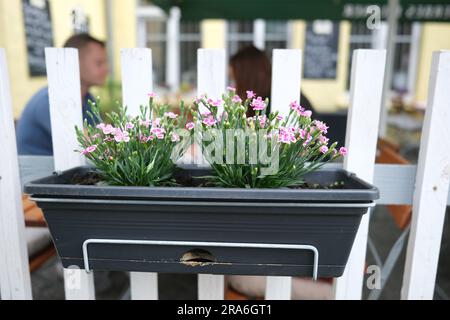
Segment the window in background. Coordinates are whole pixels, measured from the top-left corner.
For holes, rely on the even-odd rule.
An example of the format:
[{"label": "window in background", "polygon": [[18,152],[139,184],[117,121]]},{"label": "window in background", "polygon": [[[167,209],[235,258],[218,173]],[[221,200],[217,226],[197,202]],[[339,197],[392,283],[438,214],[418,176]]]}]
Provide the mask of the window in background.
[{"label": "window in background", "polygon": [[153,19],[145,21],[146,47],[151,48],[152,50],[153,78],[154,84],[160,86],[166,86],[166,63],[167,65],[166,56],[166,21],[162,19]]},{"label": "window in background", "polygon": [[[416,63],[420,33],[420,24],[416,23],[404,22],[398,24],[398,30],[396,39],[393,76],[392,77],[391,89],[403,94],[413,92],[415,81],[417,68]],[[351,68],[352,52],[357,49],[384,48],[387,40],[387,24],[383,22],[380,30],[373,30],[368,29],[365,22],[353,22],[351,28],[350,49],[348,74],[347,83],[347,87],[350,87]]]},{"label": "window in background", "polygon": [[231,56],[237,52],[240,49],[254,43],[254,21],[228,21],[227,26],[227,55]]},{"label": "window in background", "polygon": [[201,46],[201,39],[200,22],[184,22],[184,21],[180,23],[180,79],[181,89],[189,89],[195,87],[197,82],[197,51]]},{"label": "window in background", "polygon": [[265,23],[265,50],[268,56],[271,58],[273,49],[284,49],[289,47],[289,43],[290,33],[288,30],[289,23],[286,21],[267,20]]}]

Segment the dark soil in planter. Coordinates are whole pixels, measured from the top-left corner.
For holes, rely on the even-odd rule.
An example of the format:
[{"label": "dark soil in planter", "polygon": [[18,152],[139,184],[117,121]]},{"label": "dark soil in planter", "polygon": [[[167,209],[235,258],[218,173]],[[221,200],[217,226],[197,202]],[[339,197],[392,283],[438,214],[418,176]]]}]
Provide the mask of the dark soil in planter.
[{"label": "dark soil in planter", "polygon": [[[174,176],[176,184],[180,187],[215,187],[214,183],[200,176],[195,177],[189,174],[181,173]],[[102,182],[101,176],[97,172],[93,171],[89,171],[82,173],[75,173],[72,177],[70,183],[76,185],[95,185]],[[345,189],[345,181],[337,181],[332,183],[324,184],[308,182],[303,183],[297,186],[287,187],[290,189]]]}]

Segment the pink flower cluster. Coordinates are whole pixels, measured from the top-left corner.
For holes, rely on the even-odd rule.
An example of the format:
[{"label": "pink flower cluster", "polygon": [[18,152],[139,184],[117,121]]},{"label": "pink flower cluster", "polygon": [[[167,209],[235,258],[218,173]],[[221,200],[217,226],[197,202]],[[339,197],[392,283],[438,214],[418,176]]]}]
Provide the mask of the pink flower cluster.
[{"label": "pink flower cluster", "polygon": [[266,108],[266,104],[262,99],[262,97],[258,97],[255,99],[253,99],[250,105],[252,106],[253,110],[257,111],[264,110]]},{"label": "pink flower cluster", "polygon": [[279,132],[278,142],[284,143],[287,144],[295,143],[297,140],[295,135],[295,131],[291,130],[293,129],[282,127],[280,127]]},{"label": "pink flower cluster", "polygon": [[85,149],[81,152],[82,155],[86,155],[93,152],[97,149],[97,145],[93,145],[91,146],[90,146]]},{"label": "pink flower cluster", "polygon": [[[129,142],[130,139],[129,134],[126,130],[122,130],[121,128],[116,128],[109,124],[105,125],[104,123],[101,123],[95,127],[99,128],[98,129],[102,130],[103,134],[108,135],[113,135],[116,142]],[[130,123],[127,123],[125,127],[128,129],[133,129],[134,125]],[[105,141],[112,141],[111,137],[107,137],[106,136]]]},{"label": "pink flower cluster", "polygon": [[207,126],[212,126],[216,124],[217,122],[212,115],[208,115],[207,117],[203,118],[202,122]]},{"label": "pink flower cluster", "polygon": [[296,100],[290,103],[290,105],[291,109],[297,112],[298,115],[303,116],[309,118],[312,116],[312,112],[309,110],[305,110]]}]

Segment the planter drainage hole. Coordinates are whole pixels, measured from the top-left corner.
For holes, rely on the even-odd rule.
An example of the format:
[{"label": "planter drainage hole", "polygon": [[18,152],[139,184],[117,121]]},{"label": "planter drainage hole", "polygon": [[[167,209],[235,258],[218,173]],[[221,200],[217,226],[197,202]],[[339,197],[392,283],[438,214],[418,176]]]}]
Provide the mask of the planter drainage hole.
[{"label": "planter drainage hole", "polygon": [[201,266],[216,262],[216,259],[209,251],[201,249],[192,249],[183,254],[183,255],[180,260],[180,262],[186,265],[191,266]]}]

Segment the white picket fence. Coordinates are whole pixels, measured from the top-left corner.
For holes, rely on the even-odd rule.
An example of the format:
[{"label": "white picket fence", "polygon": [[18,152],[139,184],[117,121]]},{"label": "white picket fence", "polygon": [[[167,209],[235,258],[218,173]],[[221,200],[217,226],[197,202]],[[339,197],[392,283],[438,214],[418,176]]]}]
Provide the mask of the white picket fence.
[{"label": "white picket fence", "polygon": [[[346,146],[350,149],[344,163],[344,168],[377,185],[382,196],[377,204],[413,204],[413,215],[401,296],[404,299],[433,299],[440,245],[446,206],[449,202],[450,158],[450,134],[448,130],[450,121],[450,52],[434,52],[431,72],[428,104],[423,130],[418,166],[375,165],[375,157],[386,55],[385,50],[356,50],[353,54],[351,89],[351,102],[348,116]],[[0,282],[2,299],[32,299],[26,247],[18,161],[13,123],[12,108],[5,52],[0,48],[0,145],[2,152],[0,163]],[[48,48],[46,54],[54,153],[54,170],[64,170],[84,163],[84,159],[73,151],[77,146],[73,127],[82,125],[78,52],[74,49]],[[122,70],[123,102],[132,114],[138,112],[139,105],[147,103],[147,93],[152,91],[152,58],[150,49],[122,49]],[[272,107],[287,114],[289,102],[299,99],[301,76],[301,50],[277,49],[273,51]],[[344,275],[333,283],[335,299],[361,299],[369,222],[368,213],[362,220]],[[211,97],[217,97],[226,90],[226,68],[225,51],[221,49],[199,49],[198,54],[198,94],[206,93]],[[93,273],[73,269],[65,271],[66,299],[95,299]],[[158,299],[157,273],[131,272],[131,299]],[[224,275],[199,275],[198,280],[198,299],[224,299]],[[291,277],[272,277],[267,278],[266,299],[291,299]],[[75,276],[82,280],[76,290],[70,283]]]}]

